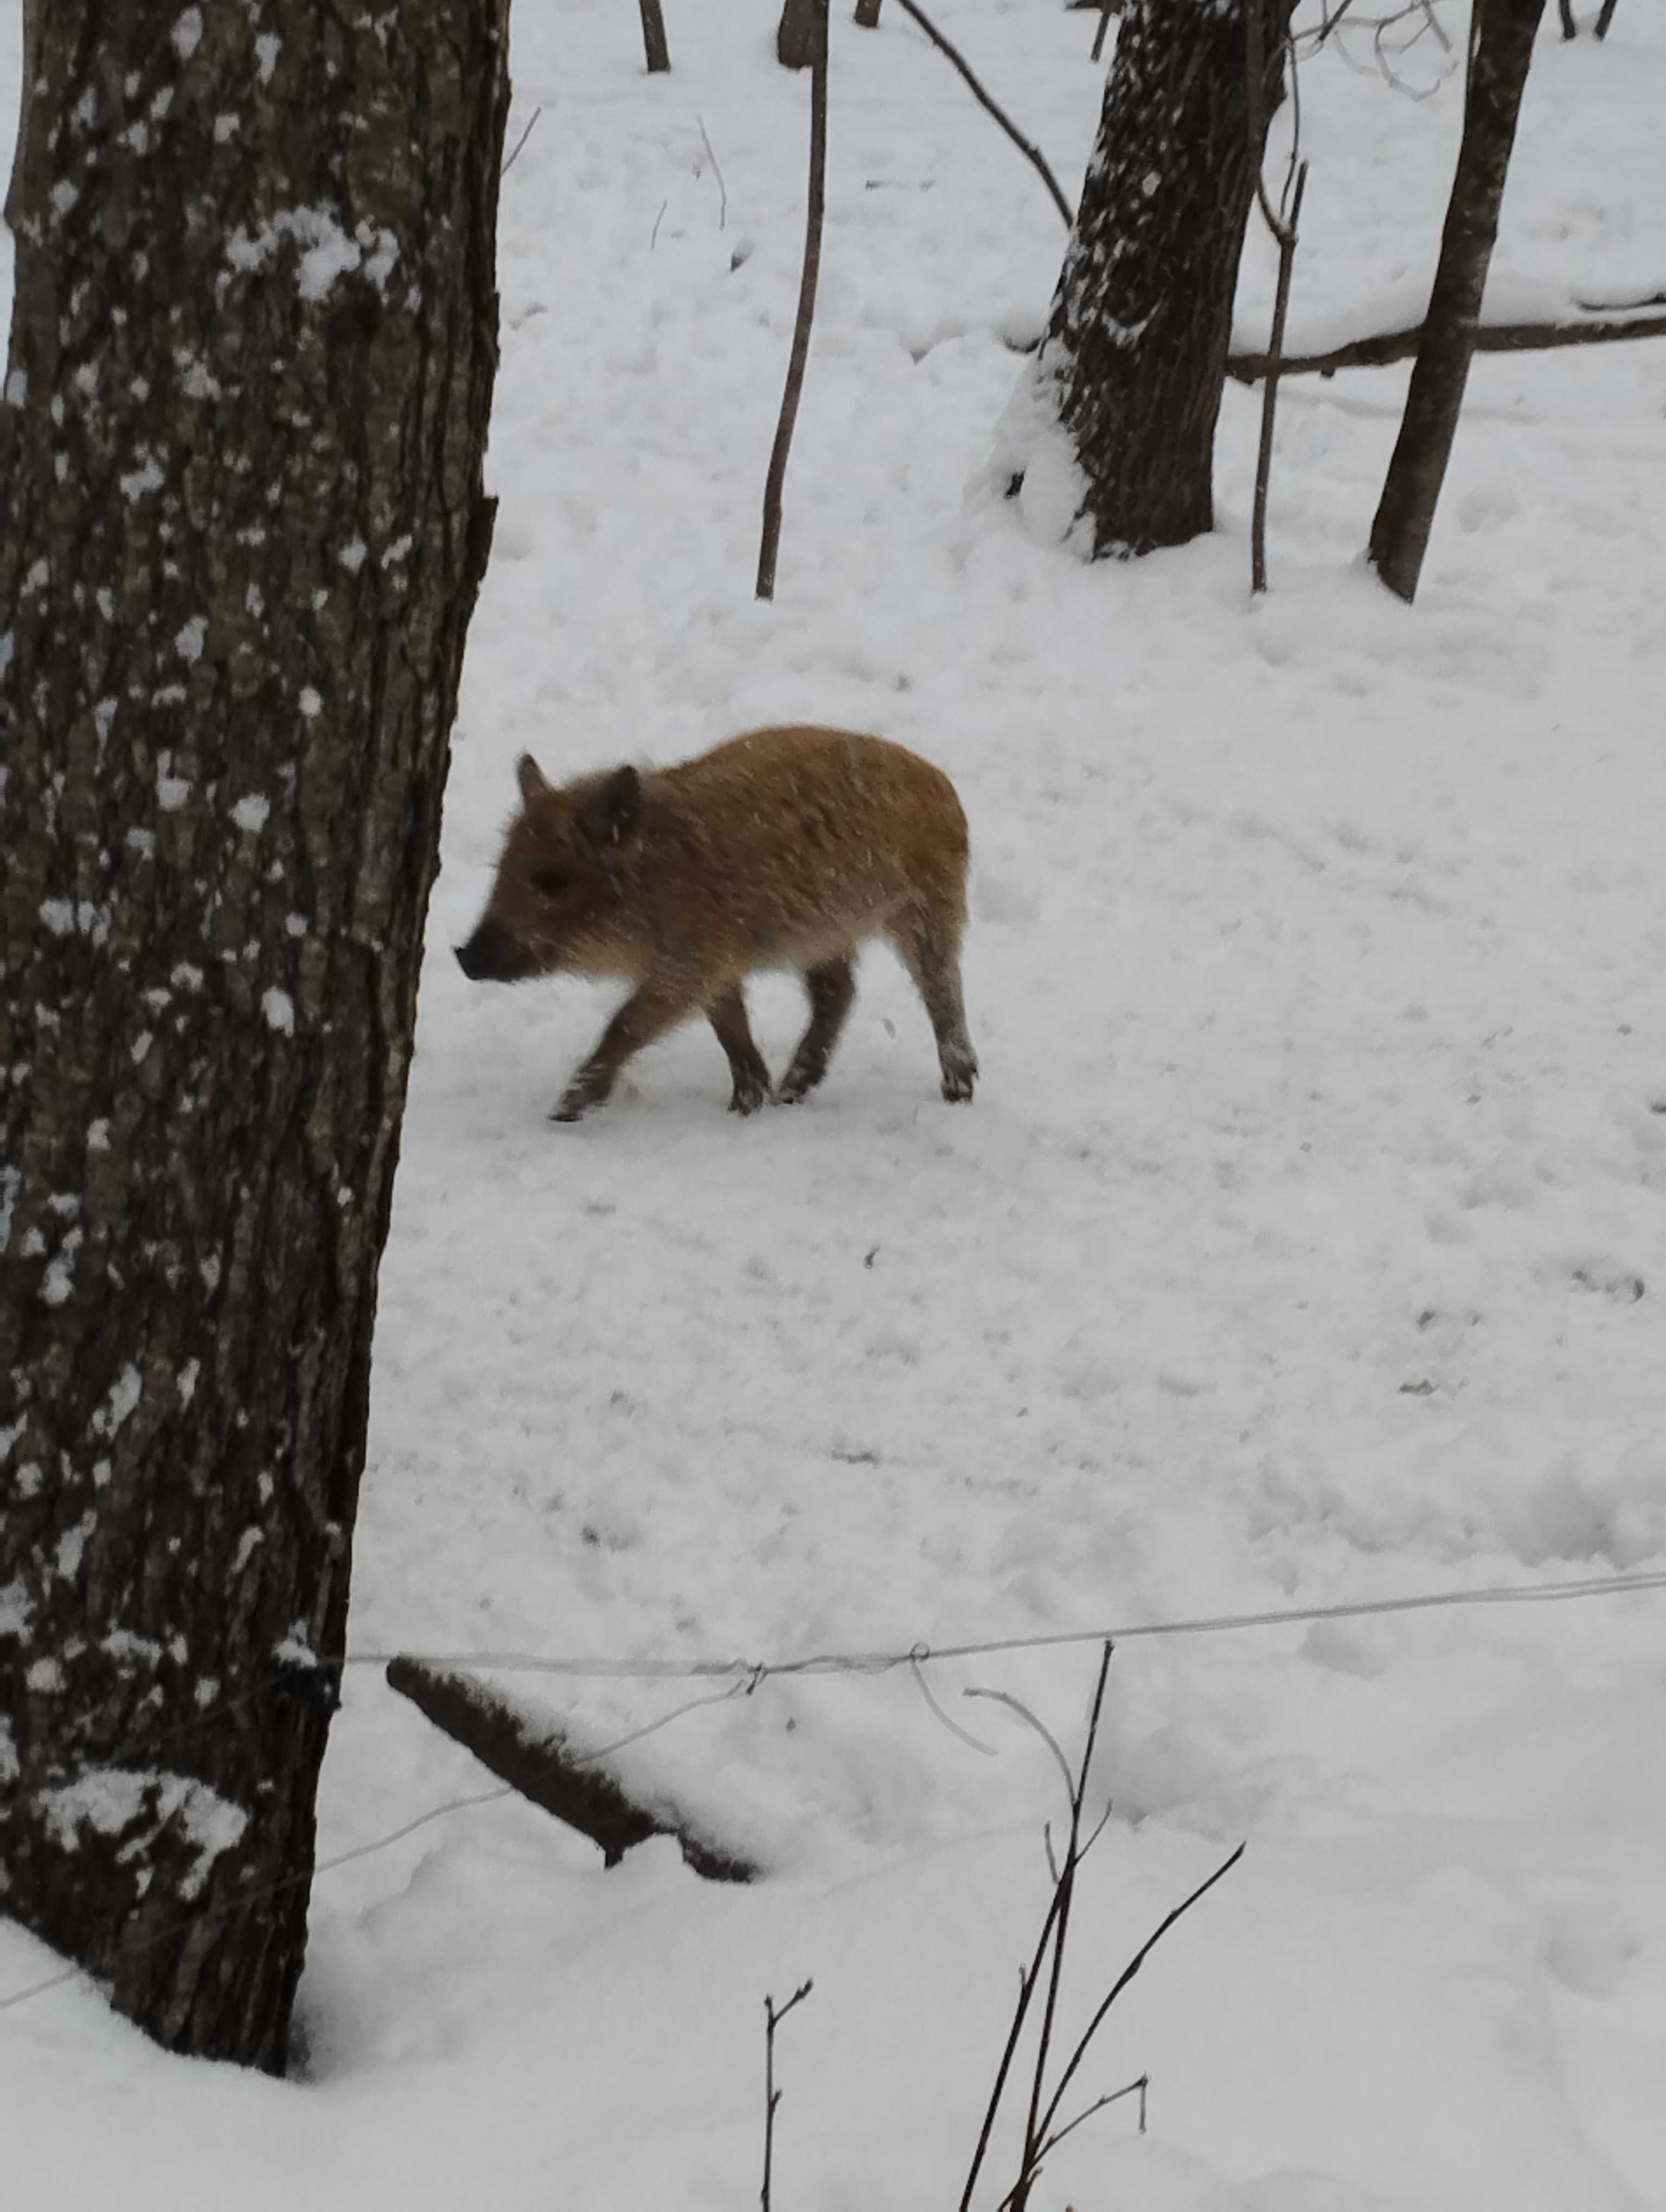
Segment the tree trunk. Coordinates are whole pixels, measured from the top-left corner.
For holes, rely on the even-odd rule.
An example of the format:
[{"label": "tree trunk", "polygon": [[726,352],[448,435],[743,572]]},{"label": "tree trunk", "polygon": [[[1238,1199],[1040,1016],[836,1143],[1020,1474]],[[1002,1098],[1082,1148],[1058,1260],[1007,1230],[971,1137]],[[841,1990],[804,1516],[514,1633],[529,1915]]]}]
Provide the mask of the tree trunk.
[{"label": "tree trunk", "polygon": [[784,0],[776,34],[777,59],[782,66],[794,70],[810,68],[815,61],[817,43],[818,0]]},{"label": "tree trunk", "polygon": [[644,41],[646,65],[649,73],[667,73],[671,67],[660,0],[640,0],[640,14]]},{"label": "tree trunk", "polygon": [[[1043,344],[1004,429],[999,460],[1012,492],[1045,455],[1045,486],[1026,491],[1026,518],[1053,536],[1076,535],[1095,558],[1181,544],[1212,528],[1212,447],[1225,377],[1237,274],[1268,118],[1282,93],[1283,48],[1293,0],[1225,0],[1206,9],[1192,0],[1129,0],[1106,86],[1101,123]],[[1251,118],[1246,5],[1260,9],[1262,91]],[[1061,428],[1074,467],[1055,454]]]},{"label": "tree trunk", "polygon": [[1463,129],[1437,268],[1401,427],[1371,532],[1369,558],[1386,585],[1408,602],[1414,599],[1462,404],[1523,94],[1545,0],[1476,0],[1472,18]]},{"label": "tree trunk", "polygon": [[756,597],[765,601],[773,599],[781,523],[785,478],[807,362],[818,284],[824,216],[828,106],[828,37],[830,0],[809,0],[812,33],[810,135],[806,237],[791,353],[766,478]]},{"label": "tree trunk", "polygon": [[171,10],[163,36],[149,0],[54,0],[42,10],[16,179],[16,295],[0,434],[0,1894],[5,1910],[106,1984],[115,2005],[168,2047],[281,2070],[303,1949],[317,1783],[344,1640],[351,1537],[365,1443],[372,1324],[405,1091],[422,943],[465,636],[491,536],[480,475],[496,358],[496,216],[507,95],[507,0],[290,0]]}]

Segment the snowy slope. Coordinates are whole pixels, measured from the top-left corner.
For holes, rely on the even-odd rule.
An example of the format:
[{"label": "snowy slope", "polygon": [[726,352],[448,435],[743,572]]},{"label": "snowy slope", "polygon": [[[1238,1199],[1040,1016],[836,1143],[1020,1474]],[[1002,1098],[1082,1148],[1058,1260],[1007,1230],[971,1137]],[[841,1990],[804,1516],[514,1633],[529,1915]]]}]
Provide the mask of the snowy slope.
[{"label": "snowy slope", "polygon": [[[667,3],[673,74],[647,81],[628,0],[519,0],[512,133],[543,106],[502,195],[496,556],[472,631],[380,1333],[352,1633],[362,1656],[399,1648],[704,1660],[952,1643],[1666,1565],[1666,927],[1659,851],[1666,802],[1666,343],[1479,361],[1417,608],[1393,603],[1356,566],[1404,393],[1403,370],[1290,384],[1282,398],[1267,603],[1247,605],[1247,522],[1257,398],[1228,389],[1212,540],[1132,566],[1081,570],[983,489],[994,431],[1055,276],[1063,231],[1040,185],[896,9],[876,36],[836,22],[828,241],[774,607],[751,601],[758,502],[796,294],[806,87],[775,68],[762,0]],[[991,1753],[945,1729],[907,1671],[781,1680],[677,1720],[634,1755],[716,1806],[779,1869],[757,1891],[702,1886],[660,1844],[615,1869],[518,1802],[465,1808],[319,1881],[304,2004],[313,2078],[283,2087],[161,2061],[74,1987],[0,2015],[0,2203],[186,2207],[731,2207],[757,2191],[762,1996],[818,1984],[783,2031],[777,2203],[827,2212],[956,2202],[1045,1884],[1039,1829],[1059,1808],[1049,1760],[972,1686],[1019,1695],[1075,1741],[1094,1663],[1085,1646],[933,1668],[933,1694]],[[1122,1645],[1114,1662],[1097,1790],[1116,1805],[1080,1905],[1071,2017],[1240,1836],[1247,1859],[1152,1958],[1082,2079],[1089,2095],[1151,2069],[1152,2135],[1116,2107],[1060,2149],[1036,2211],[1666,2212],[1666,1599],[1414,1615]],[[672,761],[751,722],[803,717],[879,729],[943,763],[965,798],[976,854],[967,990],[985,1079],[970,1111],[941,1104],[927,1023],[901,971],[875,951],[829,1083],[806,1109],[737,1122],[713,1039],[693,1029],[643,1056],[616,1104],[575,1129],[543,1118],[608,1006],[590,987],[471,988],[447,954],[478,912],[523,748],[558,776],[622,758]],[[1625,0],[1606,48],[1543,36],[1495,264],[1499,300],[1635,297],[1664,283],[1666,21]],[[1292,347],[1403,320],[1427,281],[1459,120],[1457,80],[1417,100],[1332,52],[1304,74],[1308,195]],[[940,16],[1074,189],[1096,122],[1091,20],[1039,0],[942,0]],[[489,1784],[363,1668],[351,1674],[321,1804],[326,1856]],[[530,1691],[602,1737],[641,1728],[710,1685],[537,1679]],[[754,993],[759,1039],[779,1069],[802,1013],[782,981]],[[1264,332],[1272,259],[1253,242],[1239,311],[1246,343]],[[0,1995],[51,1970],[48,1954],[2,1929]]]}]

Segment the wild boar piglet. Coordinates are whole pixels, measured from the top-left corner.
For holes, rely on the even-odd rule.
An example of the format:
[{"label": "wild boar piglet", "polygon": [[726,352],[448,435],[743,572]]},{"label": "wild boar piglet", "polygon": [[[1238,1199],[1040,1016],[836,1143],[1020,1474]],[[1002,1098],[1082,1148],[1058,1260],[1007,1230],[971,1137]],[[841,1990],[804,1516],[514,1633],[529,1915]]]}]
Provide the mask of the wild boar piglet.
[{"label": "wild boar piglet", "polygon": [[[731,1065],[733,1111],[749,1115],[769,1099],[796,1103],[821,1082],[854,997],[855,955],[865,939],[884,935],[916,984],[935,1033],[945,1098],[970,1100],[978,1070],[963,1009],[959,957],[966,914],[967,823],[953,786],[939,769],[901,746],[875,736],[799,725],[755,730],[665,770],[627,766],[553,787],[529,754],[518,765],[521,807],[508,829],[484,915],[456,957],[470,979],[512,982],[557,972],[628,981],[632,991],[566,1088],[553,1118],[573,1121],[606,1100],[624,1063],[656,1037],[697,1014],[708,1018]],[[751,1033],[743,993],[745,976],[760,969],[792,969],[804,978],[811,1019],[776,1089]]]}]

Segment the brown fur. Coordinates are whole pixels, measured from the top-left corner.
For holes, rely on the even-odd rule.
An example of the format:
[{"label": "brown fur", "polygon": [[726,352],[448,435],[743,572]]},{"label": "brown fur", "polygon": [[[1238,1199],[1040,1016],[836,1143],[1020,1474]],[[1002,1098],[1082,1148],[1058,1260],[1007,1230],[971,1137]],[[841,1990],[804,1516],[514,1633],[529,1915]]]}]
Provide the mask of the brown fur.
[{"label": "brown fur", "polygon": [[624,979],[635,987],[565,1091],[555,1117],[572,1121],[606,1098],[623,1065],[653,1038],[703,1012],[731,1061],[734,1110],[749,1114],[771,1095],[769,1072],[751,1036],[742,990],[745,975],[758,969],[792,968],[805,977],[812,1016],[775,1098],[794,1103],[820,1082],[854,994],[854,958],[863,939],[885,934],[914,978],[934,1026],[945,1097],[970,1099],[977,1070],[961,1002],[958,953],[964,921],[968,840],[964,815],[948,777],[921,757],[880,738],[808,726],[755,730],[666,770],[622,769],[552,787],[528,755],[519,764],[522,808],[508,829],[489,902],[475,934],[456,956],[471,978],[510,981],[556,972]]}]

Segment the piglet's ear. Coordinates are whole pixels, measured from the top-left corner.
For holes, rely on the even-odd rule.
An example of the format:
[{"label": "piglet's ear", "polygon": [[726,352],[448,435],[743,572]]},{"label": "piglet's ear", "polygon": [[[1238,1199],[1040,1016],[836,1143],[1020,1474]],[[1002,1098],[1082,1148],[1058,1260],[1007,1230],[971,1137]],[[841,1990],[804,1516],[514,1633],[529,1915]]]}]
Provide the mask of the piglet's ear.
[{"label": "piglet's ear", "polygon": [[617,850],[631,842],[640,828],[642,799],[640,777],[635,767],[625,764],[605,777],[582,803],[578,816],[580,828],[588,842],[601,851]]},{"label": "piglet's ear", "polygon": [[517,779],[523,803],[530,803],[536,796],[550,788],[547,780],[530,752],[521,755],[517,766]]}]

